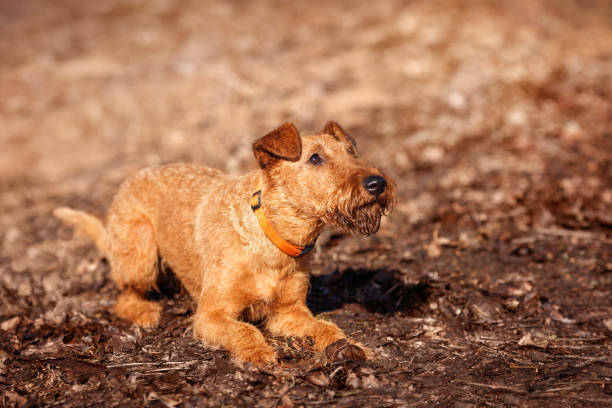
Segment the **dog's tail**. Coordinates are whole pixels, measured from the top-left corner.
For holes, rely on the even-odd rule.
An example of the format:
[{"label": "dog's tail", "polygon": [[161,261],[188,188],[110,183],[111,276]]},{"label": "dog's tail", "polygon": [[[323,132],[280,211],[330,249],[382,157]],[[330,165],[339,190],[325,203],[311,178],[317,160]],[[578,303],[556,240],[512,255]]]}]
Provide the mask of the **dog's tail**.
[{"label": "dog's tail", "polygon": [[60,207],[53,211],[53,215],[70,225],[74,228],[76,233],[80,235],[85,235],[93,240],[97,248],[105,254],[107,254],[109,245],[107,233],[101,220],[96,217],[81,211],[74,210],[67,207]]}]

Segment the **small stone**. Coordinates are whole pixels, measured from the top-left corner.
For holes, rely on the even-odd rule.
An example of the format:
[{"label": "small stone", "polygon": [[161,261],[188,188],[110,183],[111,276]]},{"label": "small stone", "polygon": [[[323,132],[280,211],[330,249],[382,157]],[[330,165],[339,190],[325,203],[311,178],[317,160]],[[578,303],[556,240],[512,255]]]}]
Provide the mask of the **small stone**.
[{"label": "small stone", "polygon": [[58,292],[64,281],[57,273],[53,273],[48,275],[43,278],[41,283],[43,288],[48,295],[52,294],[56,294]]},{"label": "small stone", "polygon": [[504,304],[509,310],[517,310],[520,304],[520,302],[516,299],[509,299],[505,301]]},{"label": "small stone", "polygon": [[533,289],[533,285],[526,281],[520,282],[520,285],[517,287],[513,287],[509,288],[508,293],[511,296],[516,297],[520,297],[531,291]]},{"label": "small stone", "polygon": [[52,310],[47,311],[44,315],[44,319],[48,322],[50,323],[58,326],[63,322],[66,315],[66,311],[61,308],[56,307]]},{"label": "small stone", "polygon": [[11,331],[15,329],[17,327],[21,320],[19,316],[16,316],[12,318],[7,320],[6,320],[0,324],[0,328],[4,331]]},{"label": "small stone", "polygon": [[315,371],[315,372],[309,374],[305,377],[307,381],[308,381],[313,384],[322,387],[326,387],[330,385],[330,383],[329,379],[323,372],[319,371]]},{"label": "small stone", "polygon": [[361,384],[360,380],[354,372],[350,372],[347,377],[346,381],[346,385],[354,389],[360,388]]},{"label": "small stone", "polygon": [[364,388],[370,388],[368,389],[376,388],[380,388],[381,386],[380,381],[373,375],[369,375],[366,377],[362,378],[361,382]]},{"label": "small stone", "polygon": [[359,368],[359,373],[362,375],[370,375],[374,373],[375,372],[372,368],[365,366],[363,366]]}]

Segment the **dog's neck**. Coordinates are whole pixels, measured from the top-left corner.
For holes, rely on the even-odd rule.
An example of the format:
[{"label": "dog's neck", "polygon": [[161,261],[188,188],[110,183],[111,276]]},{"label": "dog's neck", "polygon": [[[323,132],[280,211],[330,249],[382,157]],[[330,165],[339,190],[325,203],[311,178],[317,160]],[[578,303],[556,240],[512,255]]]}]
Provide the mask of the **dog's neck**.
[{"label": "dog's neck", "polygon": [[[310,217],[282,198],[283,195],[274,191],[274,187],[272,187],[266,183],[263,177],[256,177],[255,182],[252,188],[252,195],[259,191],[261,192],[252,199],[252,206],[258,203],[262,207],[259,211],[258,217],[264,217],[274,232],[270,234],[266,232],[261,220],[258,221],[265,234],[274,242],[274,240],[270,235],[276,235],[289,244],[294,247],[307,247],[314,244],[320,233],[324,225],[322,221],[316,218]],[[276,243],[275,245],[288,254],[292,251],[285,251],[281,246]]]}]

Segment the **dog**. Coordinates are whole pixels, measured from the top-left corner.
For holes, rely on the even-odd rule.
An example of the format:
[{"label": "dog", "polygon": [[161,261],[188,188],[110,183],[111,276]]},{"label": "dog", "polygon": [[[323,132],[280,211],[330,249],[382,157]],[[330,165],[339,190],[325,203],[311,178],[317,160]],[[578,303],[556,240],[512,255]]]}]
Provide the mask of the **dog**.
[{"label": "dog", "polygon": [[267,330],[274,335],[312,337],[316,351],[347,337],[335,324],[314,317],[305,303],[309,284],[309,253],[326,223],[334,225],[346,231],[368,235],[379,230],[381,217],[392,210],[396,195],[396,184],[381,171],[367,164],[358,154],[355,141],[336,122],[328,122],[319,134],[301,137],[295,125],[286,123],[255,141],[252,149],[260,168],[241,176],[233,176],[197,164],[172,164],[142,170],[129,177],[121,184],[108,212],[105,223],[92,215],[65,207],[56,209],[54,215],[92,239],[109,260],[112,278],[121,291],[114,308],[117,315],[142,327],[158,326],[162,306],[146,297],[147,292],[155,290],[160,260],[169,266],[197,304],[193,322],[194,335],[209,347],[228,349],[236,362],[263,365],[277,363],[277,355],[259,330],[248,321],[263,321]]}]

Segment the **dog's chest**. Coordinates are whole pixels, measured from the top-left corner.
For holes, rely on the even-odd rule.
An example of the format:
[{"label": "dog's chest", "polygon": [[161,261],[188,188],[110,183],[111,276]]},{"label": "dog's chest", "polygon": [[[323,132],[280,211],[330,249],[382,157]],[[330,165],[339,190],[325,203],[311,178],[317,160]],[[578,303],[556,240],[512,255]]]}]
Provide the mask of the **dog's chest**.
[{"label": "dog's chest", "polygon": [[262,301],[268,304],[272,303],[281,298],[292,280],[295,272],[295,266],[293,263],[285,265],[277,269],[264,266],[259,266],[257,273],[254,276],[253,282],[255,301]]}]

